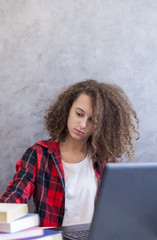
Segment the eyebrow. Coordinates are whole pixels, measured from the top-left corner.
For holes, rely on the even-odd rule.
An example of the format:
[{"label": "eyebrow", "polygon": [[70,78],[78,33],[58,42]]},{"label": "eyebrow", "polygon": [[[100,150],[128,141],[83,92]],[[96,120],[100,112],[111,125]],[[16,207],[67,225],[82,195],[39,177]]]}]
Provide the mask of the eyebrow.
[{"label": "eyebrow", "polygon": [[79,107],[76,107],[76,109],[81,111],[84,112],[84,110]]}]

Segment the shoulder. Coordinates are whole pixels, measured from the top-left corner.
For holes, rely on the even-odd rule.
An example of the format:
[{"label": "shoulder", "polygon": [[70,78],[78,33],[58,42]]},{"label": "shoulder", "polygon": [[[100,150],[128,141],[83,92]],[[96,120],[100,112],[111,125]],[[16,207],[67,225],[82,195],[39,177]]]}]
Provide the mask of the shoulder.
[{"label": "shoulder", "polygon": [[53,138],[49,138],[51,139],[43,140],[39,141],[34,144],[31,146],[30,147],[31,149],[36,151],[37,152],[44,151],[42,150],[49,152],[47,153],[52,153],[52,152],[57,150],[59,149],[59,145],[57,141],[56,142]]},{"label": "shoulder", "polygon": [[34,165],[36,161],[36,159],[41,159],[42,156],[48,156],[46,155],[54,151],[53,149],[54,149],[58,148],[54,145],[59,144],[57,143],[51,138],[52,139],[42,140],[37,142],[27,148],[22,157],[20,160],[29,161]]},{"label": "shoulder", "polygon": [[40,147],[39,146],[43,147],[48,148],[54,144],[52,143],[56,142],[52,139],[54,138],[49,138],[51,139],[43,140],[39,141],[35,143],[32,147],[38,147],[36,146]]}]

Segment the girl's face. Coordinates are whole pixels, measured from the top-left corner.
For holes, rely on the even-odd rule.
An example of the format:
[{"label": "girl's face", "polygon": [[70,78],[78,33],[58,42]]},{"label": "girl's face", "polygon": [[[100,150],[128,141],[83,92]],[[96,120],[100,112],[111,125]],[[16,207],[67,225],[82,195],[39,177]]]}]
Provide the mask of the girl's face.
[{"label": "girl's face", "polygon": [[91,97],[83,93],[79,95],[79,96],[73,103],[69,112],[69,114],[67,122],[68,133],[67,137],[71,137],[74,140],[82,141],[86,142],[91,135],[92,134],[93,124],[92,116],[93,114],[92,101]]}]

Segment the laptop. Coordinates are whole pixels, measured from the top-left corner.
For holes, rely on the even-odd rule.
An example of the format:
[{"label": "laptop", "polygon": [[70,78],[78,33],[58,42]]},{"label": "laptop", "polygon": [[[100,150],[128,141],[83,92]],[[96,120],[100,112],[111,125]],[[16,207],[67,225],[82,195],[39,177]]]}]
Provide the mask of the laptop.
[{"label": "laptop", "polygon": [[[63,232],[63,236],[65,240],[69,239],[74,240],[78,239],[82,240],[86,239],[91,240],[157,240],[157,163],[108,163],[104,169],[98,199],[91,224],[76,225],[62,228]],[[88,232],[88,236],[84,237],[80,235],[76,236],[82,232]]]}]

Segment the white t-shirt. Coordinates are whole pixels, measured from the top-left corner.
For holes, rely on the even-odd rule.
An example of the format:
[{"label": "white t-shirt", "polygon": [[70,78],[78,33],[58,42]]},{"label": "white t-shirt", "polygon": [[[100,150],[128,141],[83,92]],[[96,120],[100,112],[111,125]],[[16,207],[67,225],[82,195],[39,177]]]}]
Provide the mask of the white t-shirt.
[{"label": "white t-shirt", "polygon": [[62,226],[70,225],[88,223],[90,223],[92,220],[94,209],[94,203],[97,191],[98,181],[95,173],[93,168],[93,164],[89,153],[88,154],[84,160],[78,163],[67,163],[63,161],[62,161],[65,174],[65,212]]}]

